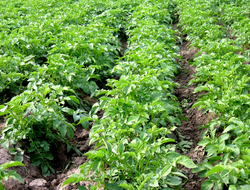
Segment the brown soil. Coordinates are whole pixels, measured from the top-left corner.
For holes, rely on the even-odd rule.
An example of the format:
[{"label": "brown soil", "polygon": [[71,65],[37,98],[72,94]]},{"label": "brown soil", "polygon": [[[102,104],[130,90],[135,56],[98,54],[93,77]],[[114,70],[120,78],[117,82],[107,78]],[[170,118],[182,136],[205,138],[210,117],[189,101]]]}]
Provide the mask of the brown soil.
[{"label": "brown soil", "polygon": [[81,90],[76,90],[76,93],[77,91],[80,95],[82,100],[86,103],[91,105],[92,107],[93,105],[93,104],[97,103],[95,102],[97,101],[91,98]]},{"label": "brown soil", "polygon": [[[54,155],[55,155],[54,160],[53,166],[56,171],[57,172],[48,177],[43,177],[39,168],[35,167],[30,164],[30,159],[28,155],[24,155],[23,163],[25,164],[25,167],[14,167],[10,168],[17,171],[21,176],[24,181],[24,185],[10,178],[8,181],[3,181],[4,187],[8,190],[69,190],[76,190],[78,186],[74,186],[70,184],[63,187],[61,187],[62,183],[67,179],[69,175],[75,173],[80,174],[78,167],[87,161],[86,156],[80,156],[73,151],[67,153],[65,144],[60,144],[57,150],[55,150]],[[85,130],[82,126],[77,126],[74,137],[72,141],[83,154],[89,150],[93,148],[94,145],[89,146],[89,130]],[[8,150],[3,149],[5,148],[0,148],[0,165],[7,162],[14,160],[13,156],[9,154]],[[82,185],[86,187],[91,183],[82,181],[77,185]],[[4,128],[4,121],[0,121],[0,129]]]},{"label": "brown soil", "polygon": [[[180,84],[179,88],[175,89],[175,95],[182,104],[183,110],[183,114],[189,121],[182,121],[182,125],[179,126],[179,130],[184,137],[185,137],[185,141],[193,142],[191,148],[187,153],[181,153],[188,156],[197,164],[202,162],[205,158],[205,153],[204,148],[198,145],[198,142],[202,140],[201,133],[205,130],[199,130],[200,127],[204,125],[212,119],[212,114],[203,114],[202,111],[197,108],[191,109],[192,105],[196,102],[200,95],[205,93],[200,93],[194,94],[193,92],[197,85],[194,83],[187,87],[189,81],[194,78],[193,74],[194,75],[196,71],[194,66],[192,66],[188,63],[195,57],[199,50],[194,48],[189,48],[190,43],[184,40],[184,41],[180,46],[180,54],[183,60],[179,62],[182,67],[180,72],[175,81]],[[201,190],[201,185],[205,179],[203,178],[199,178],[197,174],[192,173],[191,170],[184,167],[180,167],[186,174],[188,180],[183,184],[183,188],[187,190]]]},{"label": "brown soil", "polygon": [[122,39],[121,41],[120,39],[120,41],[122,45],[121,50],[123,56],[125,52],[125,50],[127,47],[127,40]]}]

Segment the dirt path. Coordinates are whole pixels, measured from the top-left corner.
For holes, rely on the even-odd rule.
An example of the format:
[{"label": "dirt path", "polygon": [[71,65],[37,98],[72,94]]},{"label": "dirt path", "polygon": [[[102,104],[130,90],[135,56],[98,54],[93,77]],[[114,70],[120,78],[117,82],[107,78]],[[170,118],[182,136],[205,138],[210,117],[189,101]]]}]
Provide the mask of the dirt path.
[{"label": "dirt path", "polygon": [[[208,122],[212,119],[212,114],[203,114],[202,111],[197,108],[191,109],[192,105],[196,102],[198,98],[201,93],[194,94],[193,92],[196,86],[195,82],[189,86],[188,85],[189,81],[194,78],[192,74],[195,74],[195,67],[189,64],[199,51],[199,49],[189,48],[190,43],[183,38],[183,43],[179,45],[180,49],[180,54],[183,60],[178,60],[181,65],[181,69],[174,82],[180,83],[180,87],[176,89],[174,94],[182,105],[183,110],[183,114],[189,121],[182,121],[182,125],[178,127],[182,136],[184,136],[184,140],[192,143],[191,148],[188,152],[182,152],[182,154],[189,156],[196,164],[201,163],[205,158],[205,153],[203,147],[199,146],[198,143],[202,138],[201,135],[204,130],[199,130],[199,126],[200,127]],[[198,177],[198,174],[193,174],[190,169],[184,167],[180,168],[187,174],[188,180],[183,184],[183,188],[187,190],[201,190],[201,185],[205,179]]]}]

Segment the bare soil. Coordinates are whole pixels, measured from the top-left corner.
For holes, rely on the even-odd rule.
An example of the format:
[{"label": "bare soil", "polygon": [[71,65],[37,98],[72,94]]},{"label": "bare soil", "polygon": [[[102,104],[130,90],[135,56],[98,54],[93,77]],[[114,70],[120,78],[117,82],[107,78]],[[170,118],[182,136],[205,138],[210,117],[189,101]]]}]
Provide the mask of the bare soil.
[{"label": "bare soil", "polygon": [[[179,45],[180,49],[180,55],[182,56],[182,60],[178,60],[182,67],[180,72],[174,81],[180,84],[179,88],[175,89],[175,95],[181,103],[186,102],[183,106],[183,116],[189,120],[187,121],[182,121],[182,125],[178,127],[180,132],[184,136],[186,141],[192,142],[191,149],[186,153],[181,153],[188,156],[197,164],[202,162],[205,158],[205,153],[204,148],[198,145],[198,142],[202,140],[201,134],[205,130],[199,130],[199,128],[207,123],[213,119],[213,114],[203,114],[202,111],[197,108],[191,109],[192,105],[197,101],[200,95],[205,93],[198,93],[194,94],[193,92],[197,85],[194,83],[188,86],[188,82],[193,78],[196,71],[195,67],[189,64],[200,50],[193,48],[189,48],[190,43],[184,40],[182,44]],[[198,177],[198,174],[191,173],[191,169],[180,166],[180,168],[185,172],[188,179],[183,185],[183,188],[187,190],[201,190],[201,185],[205,179]]]},{"label": "bare soil", "polygon": [[[79,166],[86,162],[87,160],[85,156],[80,156],[76,153],[74,151],[70,151],[70,153],[67,153],[65,145],[61,143],[55,153],[54,151],[55,159],[54,157],[55,162],[53,166],[55,167],[56,173],[48,177],[43,177],[39,168],[35,167],[30,164],[30,159],[28,155],[24,155],[24,161],[25,167],[11,167],[15,170],[20,174],[24,181],[24,184],[19,183],[19,182],[12,179],[3,182],[4,186],[7,190],[68,190],[75,190],[78,188],[72,185],[68,185],[61,187],[62,184],[67,178],[70,174],[77,173],[79,174],[79,169],[78,171]],[[74,137],[72,143],[77,145],[78,148],[83,154],[93,148],[93,146],[89,146],[89,130],[85,130],[83,127],[79,126],[76,129]],[[3,149],[5,148],[0,148],[0,164],[2,164],[14,160],[13,156],[9,154],[8,150]],[[87,182],[81,182],[77,185],[82,185],[87,187],[91,183]],[[1,127],[5,125],[3,121],[0,125]]]},{"label": "bare soil", "polygon": [[[59,142],[58,148],[53,151],[54,159],[52,165],[56,172],[48,177],[42,176],[41,170],[37,167],[30,165],[30,159],[28,155],[24,155],[23,162],[25,165],[25,167],[15,167],[9,168],[16,170],[21,176],[24,181],[24,184],[10,178],[6,181],[3,181],[4,187],[8,190],[78,190],[77,185],[74,186],[70,184],[62,187],[62,183],[67,179],[69,175],[75,173],[80,175],[79,166],[87,161],[86,157],[78,154],[72,150],[68,152],[65,144]],[[80,125],[76,126],[76,130],[73,138],[71,143],[77,146],[77,147],[81,152],[83,154],[94,148],[94,144],[89,146],[89,132],[91,127],[93,123],[90,122],[88,131],[86,130]],[[6,163],[10,161],[14,161],[14,157],[5,149],[0,146],[0,165]],[[88,101],[92,105],[96,102],[88,96],[82,96],[83,100]],[[93,186],[93,183],[83,181],[77,184],[78,185],[88,187],[91,183]],[[0,121],[0,131],[5,127],[5,121],[1,116]],[[99,111],[97,114],[99,118],[103,116],[103,111]]]}]

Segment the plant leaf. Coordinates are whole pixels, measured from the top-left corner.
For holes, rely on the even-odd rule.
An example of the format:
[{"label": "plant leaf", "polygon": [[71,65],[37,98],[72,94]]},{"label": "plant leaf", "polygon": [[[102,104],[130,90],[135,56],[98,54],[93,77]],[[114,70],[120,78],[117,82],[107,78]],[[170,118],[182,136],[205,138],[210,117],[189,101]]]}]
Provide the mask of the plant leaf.
[{"label": "plant leaf", "polygon": [[185,156],[179,156],[181,157],[177,158],[177,163],[178,163],[185,166],[185,167],[190,168],[196,168],[197,167],[194,163],[189,157]]},{"label": "plant leaf", "polygon": [[10,161],[10,162],[2,164],[2,167],[4,170],[10,167],[17,166],[26,166],[24,164],[18,161]]},{"label": "plant leaf", "polygon": [[88,190],[86,187],[82,186],[77,186],[79,190]]},{"label": "plant leaf", "polygon": [[208,181],[203,182],[201,188],[201,190],[211,190],[214,184],[212,181],[208,180]]},{"label": "plant leaf", "polygon": [[118,146],[117,151],[120,155],[124,152],[125,148],[126,147],[122,144],[124,143],[120,143]]},{"label": "plant leaf", "polygon": [[65,136],[67,132],[67,126],[64,124],[60,126],[60,132],[62,137],[66,137]]},{"label": "plant leaf", "polygon": [[80,104],[80,101],[74,96],[68,96],[70,99],[78,104]]},{"label": "plant leaf", "polygon": [[207,177],[212,174],[215,173],[223,171],[225,168],[225,167],[221,165],[217,165],[211,169],[207,172],[206,177]]},{"label": "plant leaf", "polygon": [[167,176],[171,171],[172,170],[172,166],[170,165],[166,166],[161,170],[161,177]]},{"label": "plant leaf", "polygon": [[73,129],[69,126],[68,128],[67,126],[67,134],[71,141],[73,139],[74,133]]},{"label": "plant leaf", "polygon": [[123,190],[123,188],[119,185],[121,184],[115,183],[109,183],[105,181],[104,184],[106,189],[107,188],[109,190]]}]

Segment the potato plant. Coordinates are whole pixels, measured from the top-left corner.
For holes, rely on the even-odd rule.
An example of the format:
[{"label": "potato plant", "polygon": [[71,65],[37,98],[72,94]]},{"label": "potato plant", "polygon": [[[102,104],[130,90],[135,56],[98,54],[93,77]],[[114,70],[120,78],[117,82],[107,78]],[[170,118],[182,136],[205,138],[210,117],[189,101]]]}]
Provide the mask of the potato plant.
[{"label": "potato plant", "polygon": [[[62,184],[75,183],[85,180],[96,182],[90,189],[97,189],[101,187],[108,189],[183,189],[182,184],[187,178],[182,170],[178,170],[177,163],[192,169],[201,176],[209,178],[202,184],[202,189],[248,189],[250,185],[248,168],[250,159],[249,144],[249,64],[249,0],[210,0],[206,1],[196,0],[145,0],[104,1],[94,0],[55,0],[33,1],[11,0],[7,2],[0,1],[0,92],[0,115],[5,116],[6,125],[1,132],[1,144],[5,149],[19,142],[30,155],[32,164],[41,167],[44,177],[55,171],[51,165],[54,156],[51,151],[60,143],[66,143],[68,152],[72,147],[77,153],[81,154],[70,142],[74,135],[75,126],[79,124],[88,130],[90,120],[94,122],[90,134],[90,144],[95,143],[95,149],[84,154],[90,160],[80,167],[80,175],[74,173]],[[169,136],[181,123],[182,111],[177,99],[174,95],[174,88],[179,85],[172,80],[180,67],[177,61],[179,48],[175,43],[181,40],[171,25],[178,20],[178,25],[193,47],[199,48],[202,53],[198,53],[192,64],[197,68],[195,78],[189,82],[197,84],[194,94],[201,91],[207,92],[192,106],[201,108],[204,112],[212,112],[217,117],[201,128],[207,128],[199,145],[205,147],[207,154],[205,161],[196,166],[191,159],[176,152],[176,141]],[[98,100],[91,108],[82,100],[79,92]],[[98,113],[104,111],[103,117],[99,120]],[[128,47],[122,46],[125,40]],[[75,123],[69,122],[72,117]],[[80,190],[87,188],[78,186]]]},{"label": "potato plant", "polygon": [[[114,67],[113,71],[121,75],[119,80],[115,79],[108,80],[108,86],[112,89],[97,91],[97,95],[101,96],[100,101],[93,105],[90,115],[95,122],[90,133],[90,144],[95,143],[96,150],[92,150],[84,154],[91,160],[79,167],[81,174],[73,174],[65,181],[63,185],[70,183],[77,183],[83,180],[94,181],[98,183],[90,189],[97,189],[101,186],[110,189],[181,189],[182,180],[186,178],[183,172],[177,169],[177,164],[181,164],[189,168],[195,168],[196,166],[191,159],[176,152],[175,151],[175,140],[167,137],[180,123],[181,109],[176,97],[173,94],[173,89],[177,84],[172,81],[174,74],[179,66],[173,57],[178,57],[177,53],[178,49],[175,43],[176,39],[174,35],[175,31],[170,27],[171,19],[168,12],[168,6],[161,1],[152,2],[148,1],[134,8],[127,24],[126,32],[128,37],[128,48],[123,59]],[[103,117],[99,120],[95,114],[101,109],[105,111]],[[89,118],[83,118],[80,122],[87,120]],[[159,9],[163,7],[166,9]]]},{"label": "potato plant", "polygon": [[[107,25],[106,21],[99,22],[100,15],[113,10],[109,7],[117,8],[118,5],[125,8],[125,4],[106,1],[107,2],[93,1],[68,1],[10,1],[6,4],[0,3],[1,20],[5,21],[1,23],[0,46],[0,93],[4,96],[1,100],[0,115],[5,116],[6,124],[4,128],[1,132],[1,145],[7,149],[12,145],[20,143],[30,156],[33,165],[41,167],[43,176],[50,175],[54,170],[51,165],[54,156],[52,152],[60,142],[67,145],[67,152],[72,148],[79,154],[81,154],[69,141],[74,137],[75,124],[68,121],[71,116],[75,122],[79,121],[80,117],[85,116],[89,109],[89,105],[82,101],[76,92],[81,91],[89,96],[94,93],[97,89],[106,88],[106,79],[114,76],[112,70],[117,60],[120,56],[121,45],[118,38],[120,28],[116,28]],[[87,130],[89,121],[80,122]],[[7,93],[10,97],[5,97]]]},{"label": "potato plant", "polygon": [[[207,93],[201,97],[193,107],[198,107],[205,112],[210,112],[214,113],[216,117],[206,125],[200,128],[208,128],[203,134],[203,140],[198,144],[204,146],[207,153],[205,162],[198,164],[198,167],[192,170],[194,172],[200,172],[199,177],[209,177],[202,185],[202,189],[222,189],[227,188],[231,190],[236,189],[247,189],[250,187],[249,174],[249,131],[248,127],[249,123],[249,108],[248,104],[249,100],[249,72],[250,66],[243,63],[249,62],[249,58],[246,53],[246,44],[243,39],[245,35],[243,31],[248,31],[247,25],[242,24],[248,19],[244,8],[239,13],[237,6],[242,8],[246,5],[238,1],[212,1],[206,2],[193,0],[188,2],[192,5],[185,7],[186,1],[178,1],[180,18],[180,25],[188,36],[192,43],[191,46],[200,48],[200,52],[205,52],[201,55],[198,55],[194,60],[193,65],[197,67],[196,78],[189,82],[190,84],[194,82],[198,85],[194,92],[206,91]],[[236,40],[230,39],[228,30],[233,30],[232,34],[236,36]],[[198,28],[197,26],[205,25],[209,26],[209,31],[206,27]],[[208,6],[214,4],[212,9]],[[193,21],[199,21],[198,23]]]}]

